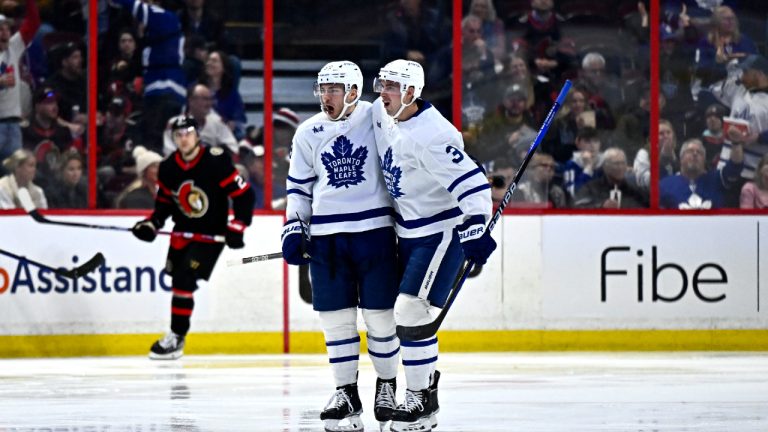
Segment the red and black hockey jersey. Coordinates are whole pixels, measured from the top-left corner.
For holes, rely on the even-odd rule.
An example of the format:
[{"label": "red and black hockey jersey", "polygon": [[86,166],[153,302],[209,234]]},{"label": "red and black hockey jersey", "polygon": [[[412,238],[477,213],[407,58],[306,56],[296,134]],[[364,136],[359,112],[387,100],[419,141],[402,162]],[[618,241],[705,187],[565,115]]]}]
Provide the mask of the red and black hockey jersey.
[{"label": "red and black hockey jersey", "polygon": [[192,161],[185,161],[177,150],[161,162],[159,169],[159,187],[152,219],[161,226],[170,215],[175,223],[174,231],[188,232],[215,235],[224,234],[227,230],[229,202],[231,197],[235,219],[250,226],[255,196],[248,182],[239,175],[228,154],[218,147],[210,147],[201,144],[201,150]]}]

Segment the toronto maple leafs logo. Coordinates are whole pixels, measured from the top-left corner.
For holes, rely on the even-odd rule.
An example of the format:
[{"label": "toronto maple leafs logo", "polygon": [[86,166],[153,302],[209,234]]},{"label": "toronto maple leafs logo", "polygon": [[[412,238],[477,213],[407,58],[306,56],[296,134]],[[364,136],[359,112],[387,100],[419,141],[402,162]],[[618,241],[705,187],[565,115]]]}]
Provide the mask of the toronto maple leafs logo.
[{"label": "toronto maple leafs logo", "polygon": [[402,169],[394,165],[393,164],[392,149],[390,146],[385,153],[383,159],[380,159],[380,163],[381,167],[389,194],[395,199],[396,199],[404,195],[399,185],[402,173]]},{"label": "toronto maple leafs logo", "polygon": [[316,126],[312,128],[313,133],[323,132],[324,130],[324,129],[323,125],[318,125],[320,126]]},{"label": "toronto maple leafs logo", "polygon": [[328,184],[337,188],[353,186],[365,180],[363,168],[365,164],[365,160],[369,152],[363,145],[353,150],[352,142],[345,136],[341,134],[334,142],[332,146],[332,153],[326,152],[321,155],[321,160],[328,174]]}]

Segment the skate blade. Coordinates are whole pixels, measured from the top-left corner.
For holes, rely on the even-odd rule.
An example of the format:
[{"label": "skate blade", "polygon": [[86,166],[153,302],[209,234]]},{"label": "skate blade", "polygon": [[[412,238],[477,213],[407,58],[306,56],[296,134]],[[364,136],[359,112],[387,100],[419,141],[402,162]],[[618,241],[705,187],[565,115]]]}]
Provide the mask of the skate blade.
[{"label": "skate blade", "polygon": [[330,419],[323,420],[325,432],[361,432],[365,429],[363,423],[358,414],[355,414],[340,420]]},{"label": "skate blade", "polygon": [[432,430],[432,425],[429,417],[424,417],[414,422],[403,422],[393,421],[390,430],[393,432],[428,432]]},{"label": "skate blade", "polygon": [[154,360],[175,360],[182,357],[183,355],[183,349],[182,351],[178,351],[167,354],[159,354],[152,352],[149,353],[149,359]]}]

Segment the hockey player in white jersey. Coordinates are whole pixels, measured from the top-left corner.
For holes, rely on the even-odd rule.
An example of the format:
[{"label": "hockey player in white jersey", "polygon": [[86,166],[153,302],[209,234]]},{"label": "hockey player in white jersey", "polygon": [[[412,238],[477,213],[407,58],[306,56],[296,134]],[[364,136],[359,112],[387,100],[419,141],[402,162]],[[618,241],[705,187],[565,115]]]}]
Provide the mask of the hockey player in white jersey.
[{"label": "hockey player in white jersey", "polygon": [[[465,258],[483,265],[497,245],[484,228],[492,209],[490,187],[484,173],[465,152],[460,133],[428,102],[420,98],[424,83],[424,71],[418,63],[397,59],[382,68],[374,82],[374,91],[381,95],[373,104],[374,129],[380,162],[388,190],[394,200],[400,276],[399,293],[395,306],[395,320],[398,325],[415,326],[432,322],[443,305]],[[401,353],[407,384],[405,400],[393,413],[391,431],[430,431],[437,423],[436,415],[439,410],[437,395],[438,372],[435,368],[438,355],[437,337],[419,341],[401,341]]]},{"label": "hockey player in white jersey", "polygon": [[[290,264],[310,266],[313,307],[319,314],[337,390],[321,414],[326,431],[363,431],[361,417],[362,407],[357,388],[357,379],[360,339],[357,329],[357,312],[360,308],[367,330],[368,351],[377,374],[374,414],[383,428],[394,412],[399,345],[396,335],[393,308],[398,293],[396,250],[392,205],[379,166],[371,116],[371,103],[359,100],[363,89],[363,78],[358,66],[348,60],[328,63],[320,70],[314,93],[320,100],[322,111],[301,124],[294,135],[287,187],[287,220],[282,235],[283,258]],[[303,239],[301,221],[308,221],[311,236]]]}]

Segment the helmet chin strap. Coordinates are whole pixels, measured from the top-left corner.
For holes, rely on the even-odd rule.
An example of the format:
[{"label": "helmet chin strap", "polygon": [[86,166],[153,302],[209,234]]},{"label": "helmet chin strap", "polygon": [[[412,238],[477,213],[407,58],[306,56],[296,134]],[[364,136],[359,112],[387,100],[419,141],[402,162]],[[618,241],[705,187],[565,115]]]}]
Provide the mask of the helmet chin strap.
[{"label": "helmet chin strap", "polygon": [[393,115],[392,116],[395,121],[398,121],[398,116],[402,113],[404,109],[411,105],[416,101],[416,100],[415,96],[413,99],[410,103],[406,104],[405,101],[406,93],[402,93],[404,94],[401,94],[401,105],[397,112]]},{"label": "helmet chin strap", "polygon": [[355,100],[349,103],[346,102],[347,99],[350,93],[350,91],[346,91],[344,97],[344,105],[341,113],[335,118],[331,118],[332,121],[338,121],[344,117],[346,113],[349,108],[350,107],[356,104],[360,97],[358,94],[358,96]]}]

